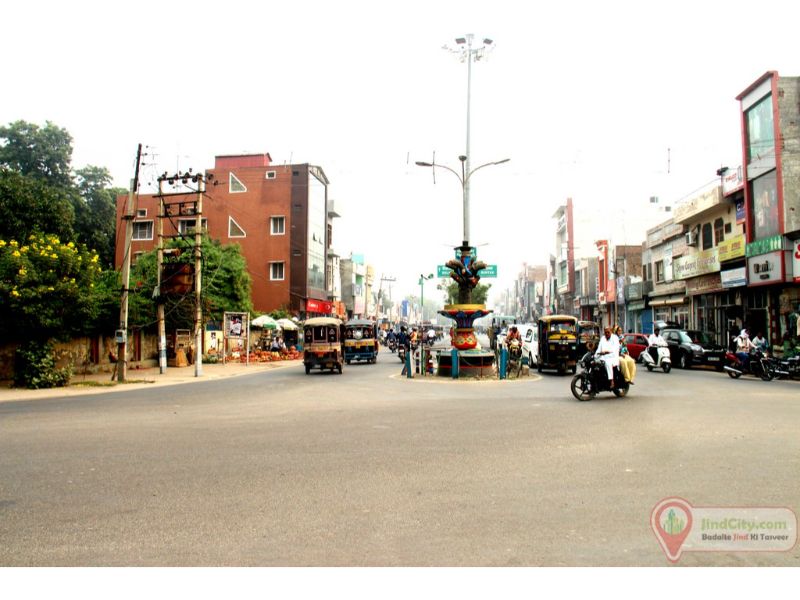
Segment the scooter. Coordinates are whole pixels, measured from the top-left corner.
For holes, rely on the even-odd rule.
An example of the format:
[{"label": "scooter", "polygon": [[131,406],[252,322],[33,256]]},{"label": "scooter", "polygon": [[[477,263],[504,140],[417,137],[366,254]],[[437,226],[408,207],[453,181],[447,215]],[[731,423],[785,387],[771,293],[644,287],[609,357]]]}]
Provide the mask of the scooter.
[{"label": "scooter", "polygon": [[671,369],[671,361],[669,349],[667,346],[657,346],[657,361],[654,361],[650,353],[648,348],[641,352],[640,356],[642,362],[650,373],[655,369],[659,368],[663,370],[664,373],[669,373]]}]

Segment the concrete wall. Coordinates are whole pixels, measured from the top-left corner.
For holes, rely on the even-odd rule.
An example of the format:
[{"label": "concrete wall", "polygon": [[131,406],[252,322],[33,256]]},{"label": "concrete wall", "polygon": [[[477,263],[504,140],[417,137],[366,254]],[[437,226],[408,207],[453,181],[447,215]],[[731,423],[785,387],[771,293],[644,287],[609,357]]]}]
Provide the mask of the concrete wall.
[{"label": "concrete wall", "polygon": [[778,142],[781,154],[783,170],[784,232],[789,233],[800,230],[800,77],[780,77],[778,85],[778,102],[780,117],[780,134],[781,138]]}]

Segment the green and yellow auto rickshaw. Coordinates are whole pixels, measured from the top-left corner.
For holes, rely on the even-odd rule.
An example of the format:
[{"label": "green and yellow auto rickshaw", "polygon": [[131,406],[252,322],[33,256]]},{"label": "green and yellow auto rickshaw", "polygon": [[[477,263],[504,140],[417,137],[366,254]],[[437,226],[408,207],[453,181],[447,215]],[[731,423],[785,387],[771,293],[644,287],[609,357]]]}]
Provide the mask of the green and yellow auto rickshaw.
[{"label": "green and yellow auto rickshaw", "polygon": [[366,319],[354,319],[345,323],[344,352],[345,363],[350,364],[352,360],[364,361],[374,364],[377,360],[378,346],[376,327],[374,322]]},{"label": "green and yellow auto rickshaw", "polygon": [[328,369],[342,373],[344,358],[342,339],[344,327],[339,319],[327,317],[307,319],[303,325],[304,335],[303,361],[306,373],[309,374],[312,368],[318,367],[322,370]]},{"label": "green and yellow auto rickshaw", "polygon": [[552,315],[543,317],[538,320],[539,359],[536,368],[540,373],[544,369],[557,369],[559,374],[564,374],[569,368],[574,375],[577,369],[578,352],[577,343],[577,318],[569,315]]}]

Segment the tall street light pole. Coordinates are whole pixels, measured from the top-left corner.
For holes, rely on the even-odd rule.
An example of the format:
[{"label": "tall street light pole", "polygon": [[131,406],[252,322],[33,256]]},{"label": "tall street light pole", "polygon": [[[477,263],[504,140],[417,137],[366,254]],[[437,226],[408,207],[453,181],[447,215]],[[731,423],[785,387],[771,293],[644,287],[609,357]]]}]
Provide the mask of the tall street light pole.
[{"label": "tall street light pole", "polygon": [[[467,34],[463,37],[456,38],[455,42],[459,46],[454,50],[445,45],[445,48],[458,54],[462,62],[467,61],[467,95],[466,118],[466,145],[463,171],[470,174],[471,140],[471,93],[472,63],[481,60],[490,51],[494,48],[494,41],[485,37],[480,45],[473,46],[474,34]],[[464,178],[464,211],[467,216],[470,196],[469,180]],[[464,246],[469,238],[469,223],[468,216],[465,223]]]},{"label": "tall street light pole", "polygon": [[445,165],[420,161],[416,161],[415,164],[422,167],[442,168],[452,173],[458,178],[462,185],[463,203],[463,246],[469,246],[470,228],[468,190],[468,186],[471,176],[477,171],[488,166],[499,165],[510,161],[510,157],[497,161],[489,162],[481,165],[470,171],[467,166],[468,162],[468,156],[462,155],[458,157],[461,162],[461,174],[452,168]]}]

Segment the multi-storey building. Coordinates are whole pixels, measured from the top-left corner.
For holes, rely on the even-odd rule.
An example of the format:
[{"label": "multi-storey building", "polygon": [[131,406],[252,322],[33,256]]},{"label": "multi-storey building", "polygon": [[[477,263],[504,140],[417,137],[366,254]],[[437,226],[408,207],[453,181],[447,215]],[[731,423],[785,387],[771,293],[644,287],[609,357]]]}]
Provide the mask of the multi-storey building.
[{"label": "multi-storey building", "polygon": [[[334,313],[334,308],[329,296],[327,271],[329,267],[328,252],[333,219],[337,214],[329,210],[327,194],[328,180],[320,167],[307,164],[274,166],[269,154],[217,156],[214,168],[206,172],[220,185],[208,185],[203,203],[202,222],[210,237],[226,244],[240,244],[252,282],[252,299],[255,311],[263,312],[284,308],[301,317]],[[157,195],[139,195],[134,222],[134,235],[131,249],[133,256],[155,248],[159,202]],[[188,214],[163,220],[165,238],[193,231],[197,218]],[[123,236],[118,236],[116,251],[116,266],[121,265],[125,250]],[[117,223],[118,229],[123,221],[126,197],[117,198]]]},{"label": "multi-storey building", "polygon": [[800,77],[781,77],[776,71],[769,71],[755,81],[736,98],[740,101],[743,163],[744,214],[746,241],[747,292],[744,299],[744,324],[753,330],[763,330],[773,344],[779,344],[785,335],[796,338],[800,300],[800,219]]}]

